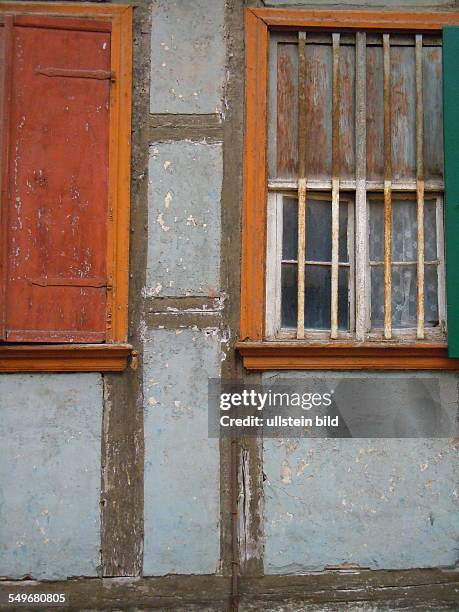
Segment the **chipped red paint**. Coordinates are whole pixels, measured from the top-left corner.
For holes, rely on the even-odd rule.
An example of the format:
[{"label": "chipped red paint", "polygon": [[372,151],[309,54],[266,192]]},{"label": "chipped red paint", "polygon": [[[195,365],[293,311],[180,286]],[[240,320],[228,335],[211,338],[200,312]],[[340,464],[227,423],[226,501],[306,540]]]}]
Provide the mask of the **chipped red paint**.
[{"label": "chipped red paint", "polygon": [[[62,29],[14,26],[13,31],[14,41],[9,135],[8,196],[2,206],[7,206],[6,340],[34,342],[103,342],[106,338],[106,258],[108,203],[108,150],[110,81],[98,79],[63,75],[66,70],[105,74],[110,72],[110,33],[75,30],[62,19]],[[57,76],[47,76],[36,72],[38,67],[51,67],[57,71]]]}]

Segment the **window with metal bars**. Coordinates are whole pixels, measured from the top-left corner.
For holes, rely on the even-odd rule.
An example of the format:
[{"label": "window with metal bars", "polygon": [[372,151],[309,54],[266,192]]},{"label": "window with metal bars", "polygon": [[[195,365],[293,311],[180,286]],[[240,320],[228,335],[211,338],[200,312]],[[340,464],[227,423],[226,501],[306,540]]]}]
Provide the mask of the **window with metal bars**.
[{"label": "window with metal bars", "polygon": [[268,115],[268,219],[266,273],[266,334],[268,338],[357,339],[445,339],[446,317],[444,278],[442,62],[441,36],[417,34],[395,34],[358,31],[353,33],[292,31],[270,34]]}]

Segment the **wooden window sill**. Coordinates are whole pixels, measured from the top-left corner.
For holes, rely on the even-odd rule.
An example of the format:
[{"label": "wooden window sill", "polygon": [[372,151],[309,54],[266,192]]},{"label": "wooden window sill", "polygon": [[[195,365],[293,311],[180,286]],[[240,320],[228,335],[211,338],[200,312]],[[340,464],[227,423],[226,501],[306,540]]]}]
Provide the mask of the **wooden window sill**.
[{"label": "wooden window sill", "polygon": [[119,372],[125,370],[128,364],[128,358],[133,354],[131,344],[59,344],[37,345],[21,345],[5,344],[0,346],[0,372]]},{"label": "wooden window sill", "polygon": [[236,342],[236,348],[242,356],[245,369],[262,371],[269,370],[459,370],[459,359],[448,358],[447,345],[442,343],[414,343],[406,344],[384,343],[372,343],[352,344],[348,342],[337,343],[307,344],[302,341],[259,342],[249,341]]}]

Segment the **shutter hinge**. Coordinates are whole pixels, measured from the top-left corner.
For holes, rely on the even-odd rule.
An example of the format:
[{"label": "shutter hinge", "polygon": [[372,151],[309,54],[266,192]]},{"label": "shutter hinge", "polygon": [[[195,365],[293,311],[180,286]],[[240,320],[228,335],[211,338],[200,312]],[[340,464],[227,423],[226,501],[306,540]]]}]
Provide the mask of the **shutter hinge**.
[{"label": "shutter hinge", "polygon": [[35,73],[41,75],[49,77],[85,78],[99,80],[110,80],[111,82],[115,82],[115,73],[111,71],[101,70],[73,69],[69,68],[49,67],[43,67],[39,66],[35,69]]}]

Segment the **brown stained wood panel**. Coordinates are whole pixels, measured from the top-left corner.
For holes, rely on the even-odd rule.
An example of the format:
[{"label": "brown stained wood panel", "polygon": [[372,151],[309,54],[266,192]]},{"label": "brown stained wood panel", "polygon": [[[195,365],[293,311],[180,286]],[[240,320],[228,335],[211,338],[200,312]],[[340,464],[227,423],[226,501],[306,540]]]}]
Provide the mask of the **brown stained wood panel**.
[{"label": "brown stained wood panel", "polygon": [[384,175],[384,148],[383,109],[384,105],[383,98],[383,53],[382,46],[367,46],[366,81],[367,111],[366,115],[367,169],[367,180],[382,180]]},{"label": "brown stained wood panel", "polygon": [[442,51],[441,47],[423,47],[423,88],[424,110],[424,160],[426,180],[443,180],[443,109],[442,86]]},{"label": "brown stained wood panel", "polygon": [[340,179],[355,179],[355,46],[347,45],[340,45],[339,85],[340,99],[339,142],[340,164]]},{"label": "brown stained wood panel", "polygon": [[[10,196],[9,207],[9,240],[7,292],[7,339],[13,341],[51,341],[100,342],[106,338],[106,287],[94,287],[95,281],[106,278],[106,231],[108,212],[108,167],[109,81],[80,78],[50,77],[36,73],[37,66],[89,70],[110,70],[110,37],[108,33],[16,27],[15,33],[9,177]],[[47,278],[59,279],[63,286],[47,285]],[[87,280],[88,287],[76,285]]]},{"label": "brown stained wood panel", "polygon": [[414,47],[406,47],[396,46],[391,48],[391,115],[392,137],[392,173],[393,180],[415,180],[416,176],[416,95],[415,72],[415,52]]},{"label": "brown stained wood panel", "polygon": [[[320,44],[306,44],[306,102],[307,116],[305,136],[306,150],[306,175],[308,179],[325,179],[330,177],[331,169],[331,93],[332,89],[331,60],[331,40],[328,34],[316,34],[315,38],[320,40]],[[276,171],[271,173],[272,178],[287,179],[297,178],[298,174],[298,47],[296,43],[279,42],[277,46],[277,100],[276,157]],[[350,179],[355,178],[355,47],[351,45],[340,45],[340,160],[341,178]],[[270,131],[271,139],[274,134]]]},{"label": "brown stained wood panel", "polygon": [[283,178],[296,178],[298,170],[298,45],[279,43],[277,47],[277,176]]},{"label": "brown stained wood panel", "polygon": [[306,45],[306,73],[307,77],[306,96],[307,113],[306,126],[306,171],[308,179],[329,179],[331,175],[332,153],[332,133],[331,128],[332,120],[332,51],[331,43],[327,45]]},{"label": "brown stained wood panel", "polygon": [[[392,174],[393,180],[416,180],[416,120],[415,57],[414,46],[391,45],[391,98]],[[423,51],[424,57],[423,69],[425,169],[427,179],[441,179],[443,162],[441,78],[441,49],[437,47],[425,47]],[[382,181],[384,176],[383,95],[383,56],[382,47],[378,45],[368,45],[367,51],[367,178],[371,181]]]}]

